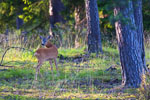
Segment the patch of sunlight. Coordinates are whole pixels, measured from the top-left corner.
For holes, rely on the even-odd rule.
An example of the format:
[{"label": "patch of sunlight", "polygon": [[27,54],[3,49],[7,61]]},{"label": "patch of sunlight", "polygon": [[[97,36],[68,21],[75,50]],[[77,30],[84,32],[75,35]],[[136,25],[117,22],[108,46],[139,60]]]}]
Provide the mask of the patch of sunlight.
[{"label": "patch of sunlight", "polygon": [[111,53],[119,53],[118,49],[113,48],[109,47],[105,47],[107,46],[103,47],[103,50]]},{"label": "patch of sunlight", "polygon": [[91,66],[95,68],[95,67],[101,69],[105,70],[106,69],[112,65],[112,64],[116,64],[116,62],[111,59],[111,58],[107,60],[106,59],[94,58],[95,59],[91,59],[89,62],[89,66]]},{"label": "patch of sunlight", "polygon": [[147,60],[148,59],[150,59],[150,49],[149,48],[145,50]]},{"label": "patch of sunlight", "polygon": [[72,57],[79,56],[83,54],[84,54],[84,48],[83,48],[74,49],[76,48],[66,49],[61,48],[62,49],[58,49],[59,54],[63,55],[65,57]]}]

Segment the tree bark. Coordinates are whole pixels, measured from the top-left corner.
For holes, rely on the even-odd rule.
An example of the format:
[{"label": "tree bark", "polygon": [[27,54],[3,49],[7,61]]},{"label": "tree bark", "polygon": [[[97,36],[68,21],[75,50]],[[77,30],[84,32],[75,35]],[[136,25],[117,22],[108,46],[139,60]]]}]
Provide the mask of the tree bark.
[{"label": "tree bark", "polygon": [[54,25],[55,23],[60,22],[64,22],[64,20],[62,16],[61,17],[60,13],[64,8],[64,6],[62,2],[60,1],[62,0],[49,0],[49,8],[50,22],[49,34],[52,35],[53,35],[52,30],[55,26]]},{"label": "tree bark", "polygon": [[133,0],[134,15],[136,28],[138,36],[139,44],[140,42],[141,54],[143,62],[143,65],[146,70],[147,70],[145,58],[145,54],[144,41],[143,43],[144,39],[143,28],[143,23],[142,8],[142,0]]},{"label": "tree bark", "polygon": [[23,23],[23,20],[18,17],[16,18],[16,22],[17,30],[18,30],[22,27]]},{"label": "tree bark", "polygon": [[136,22],[133,10],[133,2],[131,1],[124,1],[127,5],[122,6],[120,7],[116,7],[114,10],[114,15],[116,16],[121,14],[124,19],[126,19],[126,23],[124,23],[121,19],[115,22],[115,25],[117,37],[119,49],[120,54],[120,58],[122,69],[122,84],[128,87],[131,87],[136,88],[140,86],[142,80],[142,76],[145,72],[145,71],[143,63],[144,60],[142,55],[141,54],[142,51],[141,47],[141,43],[144,44],[141,36],[142,36],[141,34],[139,38],[139,36],[140,32],[139,35],[136,28]]},{"label": "tree bark", "polygon": [[97,0],[85,0],[86,10],[87,26],[88,42],[88,52],[91,53],[96,53],[101,52],[102,54],[102,49],[101,36],[99,22],[99,17],[97,4]]}]

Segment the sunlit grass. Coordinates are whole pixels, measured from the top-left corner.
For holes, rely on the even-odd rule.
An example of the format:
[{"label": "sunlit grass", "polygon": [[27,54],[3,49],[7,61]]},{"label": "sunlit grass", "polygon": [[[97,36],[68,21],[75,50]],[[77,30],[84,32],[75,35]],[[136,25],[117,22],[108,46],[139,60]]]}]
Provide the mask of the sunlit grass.
[{"label": "sunlit grass", "polygon": [[[25,68],[17,68],[13,69],[9,69],[6,71],[4,71],[0,72],[0,79],[10,79],[14,78],[12,79],[22,78],[28,76],[30,76],[30,78],[33,74],[33,73],[32,69],[27,68],[29,69]],[[30,75],[30,74],[31,74],[32,75]]]},{"label": "sunlit grass", "polygon": [[68,49],[64,49],[62,48],[58,50],[60,55],[63,55],[65,57],[71,57],[80,56],[86,53],[84,51],[85,48],[86,47],[82,48],[75,49],[75,48]]},{"label": "sunlit grass", "polygon": [[150,64],[150,48],[147,48],[145,52],[146,54],[145,53],[146,57],[146,63],[149,64]]},{"label": "sunlit grass", "polygon": [[[79,57],[83,57],[85,53],[86,54],[84,46],[83,48],[77,49],[59,49],[59,55],[63,55],[61,56],[68,58],[66,59],[62,59],[58,58],[59,75],[57,75],[56,68],[53,63],[54,69],[54,76],[52,76],[52,74],[49,62],[45,62],[41,67],[40,71],[42,75],[42,78],[38,76],[38,80],[35,84],[34,81],[35,71],[35,67],[37,64],[37,59],[33,56],[34,52],[19,50],[13,49],[8,51],[4,58],[4,60],[3,64],[7,66],[8,65],[15,66],[9,68],[1,67],[0,72],[0,99],[3,98],[7,100],[13,99],[24,100],[29,100],[48,99],[46,100],[53,99],[78,99],[76,100],[83,99],[98,99],[96,98],[105,99],[119,99],[136,98],[134,97],[136,96],[131,93],[128,94],[127,92],[120,94],[118,94],[119,92],[107,94],[106,92],[110,89],[120,84],[121,84],[121,71],[119,61],[119,54],[117,49],[107,47],[103,47],[104,54],[99,54],[98,58],[96,58],[96,54],[92,54],[87,58],[83,58],[86,60],[78,62],[74,61],[74,58]],[[111,65],[115,65],[117,70],[113,71],[106,71]],[[1,50],[0,56],[0,58],[3,53],[5,51]],[[7,70],[2,70],[5,69]]]},{"label": "sunlit grass", "polygon": [[[19,94],[18,95],[15,91],[14,94],[13,94],[9,92],[5,93],[4,92],[0,94],[3,94],[3,97],[8,100],[14,100],[12,99],[19,100],[36,100],[43,99],[47,100],[54,99],[60,100],[58,99],[74,99],[72,100],[76,99],[74,100],[87,99],[112,99],[110,100],[114,99],[112,100],[116,99],[114,100],[119,99],[129,99],[133,98],[134,100],[135,96],[135,95],[124,93],[125,94],[114,94],[98,93],[90,93],[92,94],[86,93],[77,93],[73,92],[75,93],[71,92],[61,92],[61,93],[57,91],[56,90],[54,94],[53,92],[55,91],[51,92],[52,91],[47,91],[41,90],[43,91],[35,90],[30,90],[32,91],[24,90],[24,91],[22,90],[18,91],[18,94],[19,92],[23,94],[24,95],[19,95]],[[55,98],[52,96],[55,95]],[[7,94],[6,96],[4,95]],[[16,93],[17,94],[16,95],[15,94]]]}]

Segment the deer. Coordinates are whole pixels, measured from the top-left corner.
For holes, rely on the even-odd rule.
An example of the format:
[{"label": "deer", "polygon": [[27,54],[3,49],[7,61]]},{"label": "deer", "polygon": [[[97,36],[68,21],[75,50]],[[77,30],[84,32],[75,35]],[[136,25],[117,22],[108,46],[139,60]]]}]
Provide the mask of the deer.
[{"label": "deer", "polygon": [[56,46],[52,44],[49,40],[51,36],[45,37],[40,36],[42,46],[45,46],[45,48],[38,48],[35,53],[34,55],[37,59],[38,61],[38,65],[36,66],[36,70],[35,79],[37,82],[37,76],[38,74],[42,77],[40,73],[40,68],[45,61],[49,61],[49,63],[51,67],[52,74],[53,76],[53,69],[52,60],[54,60],[57,72],[58,74],[58,67],[56,59],[57,59],[58,54],[58,50]]}]

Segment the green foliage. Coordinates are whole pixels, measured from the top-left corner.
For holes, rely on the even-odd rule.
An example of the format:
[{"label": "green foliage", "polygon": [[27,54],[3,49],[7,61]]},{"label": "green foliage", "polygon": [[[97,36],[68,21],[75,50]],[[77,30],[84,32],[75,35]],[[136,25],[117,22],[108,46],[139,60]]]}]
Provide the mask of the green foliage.
[{"label": "green foliage", "polygon": [[[111,2],[113,1],[103,0],[105,1],[98,0],[98,7],[100,14],[99,12],[100,20],[100,25],[102,34],[108,34],[111,35],[109,34],[115,32],[114,21],[114,16],[113,12],[114,4],[116,4]],[[114,33],[113,35],[115,35]]]},{"label": "green foliage", "polygon": [[12,26],[13,23],[14,25],[14,21],[10,19],[14,18],[14,10],[15,8],[14,7],[9,5],[10,4],[6,2],[2,2],[1,4],[0,2],[0,24],[1,22],[0,27],[2,27],[0,31],[2,32],[3,31],[6,29],[6,23],[10,25],[8,26]]},{"label": "green foliage", "polygon": [[[0,27],[2,27],[0,31],[3,32],[5,31],[7,24],[10,30],[11,29],[16,29],[16,18],[18,17],[24,20],[24,24],[22,28],[22,30],[31,31],[37,31],[37,29],[39,29],[46,30],[39,34],[43,34],[48,33],[49,25],[49,10],[48,4],[49,6],[49,0],[10,0],[0,1]],[[119,18],[119,19],[122,18],[123,22],[128,22],[127,19],[123,19],[123,17],[122,16],[113,18],[114,14],[113,13],[114,6],[115,7],[119,5],[121,6],[126,5],[127,2],[122,1],[118,0],[109,0],[111,1],[105,0],[98,0],[98,4],[100,15],[100,22],[101,32],[106,35],[107,34],[109,34],[110,38],[114,38],[115,34],[114,22]],[[69,22],[70,21],[72,25],[74,22],[74,13],[75,7],[80,6],[85,6],[84,0],[77,0],[79,1],[73,0],[69,1],[63,0],[62,1],[64,4],[66,9],[62,12],[62,14],[65,20]],[[149,30],[149,12],[149,1],[147,0],[143,0],[143,8],[144,30]]]},{"label": "green foliage", "polygon": [[48,0],[43,0],[45,1],[41,0],[43,1],[33,1],[23,8],[24,13],[20,15],[19,16],[19,17],[24,19],[25,24],[24,25],[24,29],[28,31],[30,31],[36,28],[37,27],[45,28],[45,25],[49,23],[49,15],[48,10],[49,12],[48,7],[49,9],[48,4],[49,3]]},{"label": "green foliage", "polygon": [[[150,6],[149,8],[150,3],[149,0],[143,0],[143,11],[142,9],[143,13],[143,20],[144,30],[150,31],[150,21],[148,21],[150,18]],[[146,35],[148,35],[147,33]]]},{"label": "green foliage", "polygon": [[[84,4],[84,0],[68,0],[70,1],[66,0],[62,0],[62,3],[63,1],[64,5],[66,8],[63,12],[63,14],[71,15],[74,14],[75,7],[79,6],[83,6],[84,8],[85,2]],[[66,15],[65,17],[67,17]]]},{"label": "green foliage", "polygon": [[[24,30],[30,31],[36,28],[37,27],[45,28],[45,25],[50,22],[47,20],[49,20],[48,5],[48,0],[40,1],[42,0],[19,0],[11,1],[8,0],[0,2],[0,24],[1,22],[0,26],[4,28],[0,31],[2,32],[6,29],[6,25],[9,25],[9,29],[11,28],[15,28],[16,30],[16,18],[18,17],[24,20],[24,26],[21,28]],[[29,26],[31,27],[28,27]]]}]

